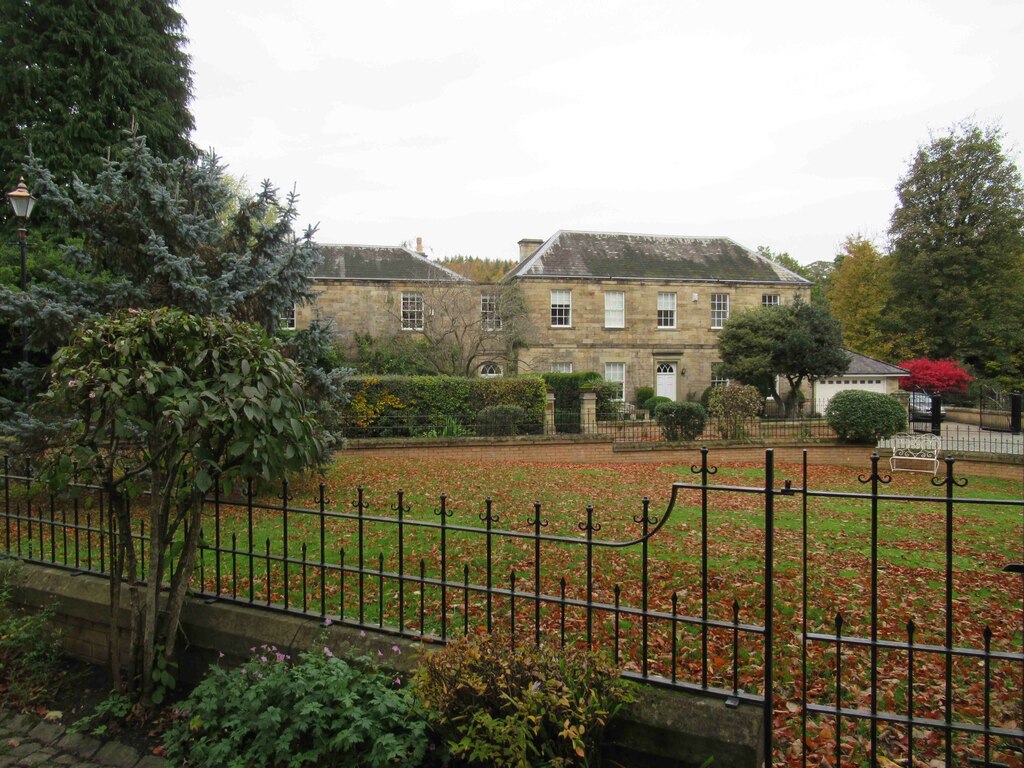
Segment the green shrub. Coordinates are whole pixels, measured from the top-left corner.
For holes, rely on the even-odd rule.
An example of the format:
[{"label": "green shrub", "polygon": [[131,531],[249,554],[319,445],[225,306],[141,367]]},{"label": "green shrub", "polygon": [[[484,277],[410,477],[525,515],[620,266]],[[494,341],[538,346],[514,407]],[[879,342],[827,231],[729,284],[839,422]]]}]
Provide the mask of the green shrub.
[{"label": "green shrub", "polygon": [[854,390],[848,390],[837,393],[829,402],[825,415],[830,426],[836,433],[840,439],[852,442],[874,442],[881,438],[886,438],[907,428],[906,412],[902,404],[894,398],[885,394]]},{"label": "green shrub", "polygon": [[11,606],[12,594],[11,580],[15,571],[11,565],[0,562],[0,664],[0,705],[21,707],[31,705],[54,693],[57,686],[63,679],[60,670],[62,651],[61,634],[52,629],[53,611],[47,608],[34,613],[21,613]]},{"label": "green shrub", "polygon": [[646,402],[655,395],[655,389],[652,387],[646,386],[636,387],[635,398],[635,402],[638,408],[646,408]]},{"label": "green shrub", "polygon": [[604,728],[617,711],[631,698],[629,689],[605,657],[579,650],[529,646],[510,650],[508,639],[492,635],[485,638],[466,637],[425,658],[416,676],[414,688],[437,733],[441,736],[450,755],[460,764],[494,766],[593,766]]},{"label": "green shrub", "polygon": [[164,735],[168,764],[215,768],[240,765],[249,768],[296,766],[387,766],[420,764],[428,748],[426,724],[409,689],[401,687],[399,678],[366,664],[352,664],[334,657],[328,649],[302,654],[295,663],[274,648],[264,646],[242,667],[231,670],[213,667],[180,708],[181,715]]},{"label": "green shrub", "polygon": [[708,413],[714,419],[721,437],[730,440],[742,440],[748,437],[748,425],[758,418],[764,405],[764,398],[756,387],[747,385],[730,384],[716,387],[709,393],[708,404]]},{"label": "green shrub", "polygon": [[706,410],[709,408],[710,400],[711,396],[717,388],[723,385],[717,384],[713,384],[704,389],[700,396],[699,401]]},{"label": "green shrub", "polygon": [[671,398],[660,396],[653,396],[644,401],[642,407],[647,410],[649,414],[653,415],[658,405],[664,403],[672,402]]},{"label": "green shrub", "polygon": [[548,390],[555,394],[555,408],[558,415],[556,419],[557,428],[560,433],[578,433],[580,429],[581,389],[585,387],[593,387],[601,383],[602,377],[597,372],[580,372],[578,373],[548,373],[542,374],[542,378]]},{"label": "green shrub", "polygon": [[523,409],[526,415],[520,427],[521,432],[536,433],[542,432],[547,389],[540,378],[527,376],[495,379],[440,376],[357,376],[346,379],[345,384],[350,396],[344,415],[348,437],[370,436],[393,437],[418,436],[447,428],[454,421],[467,425],[481,409],[496,405],[512,405]]},{"label": "green shrub", "polygon": [[691,441],[697,439],[703,432],[707,413],[699,403],[671,402],[661,403],[656,406],[654,415],[666,440],[671,441]]},{"label": "green shrub", "polygon": [[484,408],[476,416],[477,434],[481,436],[507,436],[521,434],[521,430],[526,418],[525,412],[522,408],[512,405],[495,405]]}]

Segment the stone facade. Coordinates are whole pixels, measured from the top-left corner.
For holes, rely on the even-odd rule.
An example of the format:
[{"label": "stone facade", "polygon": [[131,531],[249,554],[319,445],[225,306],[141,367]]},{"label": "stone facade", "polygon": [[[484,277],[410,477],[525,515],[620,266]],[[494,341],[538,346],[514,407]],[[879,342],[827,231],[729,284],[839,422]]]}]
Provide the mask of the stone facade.
[{"label": "stone facade", "polygon": [[[573,372],[596,371],[605,376],[607,364],[624,363],[624,400],[632,403],[637,387],[649,386],[673,399],[683,399],[692,394],[698,395],[711,384],[713,365],[719,362],[716,337],[719,330],[712,328],[712,295],[728,296],[729,314],[761,306],[765,296],[777,296],[782,303],[792,303],[798,295],[809,301],[809,287],[772,284],[755,285],[663,280],[568,280],[525,279],[519,282],[532,318],[534,334],[528,349],[520,351],[519,372],[547,372],[569,363]],[[571,324],[568,328],[551,326],[551,291],[571,290]],[[659,293],[675,296],[675,322],[673,328],[658,328]],[[606,295],[621,292],[624,303],[620,328],[606,326]],[[618,325],[618,314],[612,311],[611,323]],[[661,388],[658,379],[659,367],[662,371]]]},{"label": "stone facade", "polygon": [[[717,355],[717,331],[729,315],[768,303],[791,303],[799,297],[809,302],[811,283],[725,238],[690,238],[606,233],[558,232],[547,240],[520,240],[520,264],[496,286],[471,283],[408,249],[371,246],[324,246],[326,259],[315,280],[316,301],[296,308],[296,327],[306,327],[313,318],[332,319],[340,344],[351,352],[357,334],[379,337],[418,332],[402,326],[402,293],[420,295],[427,340],[446,338],[439,326],[459,327],[462,340],[480,331],[482,297],[518,288],[526,316],[516,329],[526,343],[514,358],[486,338],[473,342],[494,350],[473,358],[476,371],[489,360],[500,361],[503,374],[595,371],[622,384],[622,398],[633,403],[637,387],[647,386],[677,401],[700,394],[712,381]],[[564,301],[559,318],[553,317],[553,298]]]}]

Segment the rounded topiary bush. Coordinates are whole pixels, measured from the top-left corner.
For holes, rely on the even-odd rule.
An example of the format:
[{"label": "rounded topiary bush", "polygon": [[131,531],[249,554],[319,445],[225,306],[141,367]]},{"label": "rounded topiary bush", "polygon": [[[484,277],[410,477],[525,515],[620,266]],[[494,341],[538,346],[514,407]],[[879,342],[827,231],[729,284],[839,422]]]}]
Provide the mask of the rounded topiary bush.
[{"label": "rounded topiary bush", "polygon": [[840,439],[852,442],[874,442],[881,438],[887,438],[907,427],[906,413],[902,404],[893,397],[879,393],[854,390],[847,390],[838,393],[830,400],[825,413],[828,423]]},{"label": "rounded topiary bush", "polygon": [[644,408],[646,407],[646,401],[655,395],[655,388],[648,386],[638,386],[635,393],[637,407]]},{"label": "rounded topiary bush", "polygon": [[526,419],[526,412],[522,408],[512,405],[495,405],[482,409],[477,415],[477,434],[483,436],[509,436],[519,434],[521,427]]},{"label": "rounded topiary bush", "polygon": [[654,414],[657,421],[666,440],[671,441],[691,441],[697,439],[703,432],[706,420],[706,411],[699,403],[689,402],[668,402],[657,405]]},{"label": "rounded topiary bush", "polygon": [[653,415],[656,409],[659,404],[673,402],[670,398],[662,396],[651,396],[643,402],[642,407],[647,410],[649,414]]}]

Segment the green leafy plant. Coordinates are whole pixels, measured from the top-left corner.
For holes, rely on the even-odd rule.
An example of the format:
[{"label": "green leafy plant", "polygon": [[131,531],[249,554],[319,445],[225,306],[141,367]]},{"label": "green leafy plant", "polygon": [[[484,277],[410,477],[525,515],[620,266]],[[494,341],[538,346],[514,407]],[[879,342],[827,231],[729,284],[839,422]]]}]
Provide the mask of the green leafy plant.
[{"label": "green leafy plant", "polygon": [[295,660],[271,646],[263,646],[241,667],[230,670],[214,666],[181,706],[164,742],[169,763],[212,768],[224,766],[267,767],[316,766],[375,766],[418,765],[428,750],[427,726],[410,691],[402,687],[400,678],[372,666],[364,659],[351,663],[335,657],[327,647],[302,654]]},{"label": "green leafy plant", "polygon": [[506,436],[520,434],[520,427],[527,417],[522,408],[511,405],[495,405],[482,409],[477,415],[477,434],[483,436]]},{"label": "green leafy plant", "polygon": [[69,731],[76,733],[87,733],[97,736],[106,735],[111,722],[123,721],[131,714],[132,702],[127,696],[112,691],[107,698],[97,704],[92,713],[81,718],[69,727]]},{"label": "green leafy plant", "polygon": [[[322,452],[315,421],[306,414],[300,371],[258,327],[213,316],[201,317],[173,309],[129,310],[81,326],[69,345],[57,350],[51,365],[49,390],[35,407],[68,419],[68,426],[50,438],[43,476],[57,489],[67,485],[77,468],[78,479],[98,484],[106,495],[117,551],[111,555],[109,619],[112,686],[122,692],[140,683],[139,699],[156,704],[157,687],[166,688],[180,614],[194,569],[206,496],[217,483],[228,492],[232,483],[251,478],[269,480],[316,463]],[[129,609],[130,671],[123,675],[119,621],[121,609]],[[149,546],[144,554],[134,534],[133,510],[148,509]],[[164,606],[160,585],[169,583]]]},{"label": "green leafy plant", "polygon": [[664,403],[672,402],[671,398],[663,396],[653,396],[648,398],[643,402],[642,407],[647,410],[649,414],[653,415],[655,410],[659,404]]},{"label": "green leafy plant", "polygon": [[708,397],[708,413],[714,420],[722,438],[732,440],[743,440],[749,436],[748,427],[759,415],[764,405],[764,398],[755,386],[730,384],[713,388]]},{"label": "green leafy plant", "polygon": [[629,688],[605,657],[579,650],[529,646],[510,650],[508,639],[495,635],[480,638],[469,636],[424,659],[415,678],[415,691],[454,760],[470,765],[535,766],[581,766],[593,764],[607,722],[631,699]]},{"label": "green leafy plant", "polygon": [[50,694],[61,677],[59,670],[62,651],[61,634],[52,629],[53,610],[45,608],[35,613],[21,613],[12,607],[12,591],[11,580],[14,569],[4,564],[0,575],[0,704],[7,706],[27,706]]},{"label": "green leafy plant", "polygon": [[706,413],[703,407],[698,403],[670,401],[658,404],[655,409],[654,415],[666,440],[671,441],[688,441],[697,439],[703,432],[706,420]]},{"label": "green leafy plant", "polygon": [[881,438],[889,437],[907,427],[907,414],[902,404],[893,397],[879,393],[854,390],[848,390],[837,393],[830,401],[826,409],[826,418],[830,426],[840,439],[852,442],[874,442]]},{"label": "green leafy plant", "polygon": [[635,400],[637,407],[646,408],[646,401],[655,396],[655,390],[653,387],[645,386],[638,386],[635,391]]}]

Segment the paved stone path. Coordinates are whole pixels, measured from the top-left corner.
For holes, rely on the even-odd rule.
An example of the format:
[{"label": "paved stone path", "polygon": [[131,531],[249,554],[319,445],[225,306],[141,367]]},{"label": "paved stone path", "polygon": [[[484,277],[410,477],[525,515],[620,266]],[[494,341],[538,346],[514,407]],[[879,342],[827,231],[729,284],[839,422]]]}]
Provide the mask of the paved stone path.
[{"label": "paved stone path", "polygon": [[65,725],[45,721],[33,716],[0,710],[0,768],[16,767],[21,768],[57,766],[75,768],[166,768],[170,765],[162,758],[152,755],[140,755],[136,749],[113,740],[106,741],[86,735],[68,732]]}]

